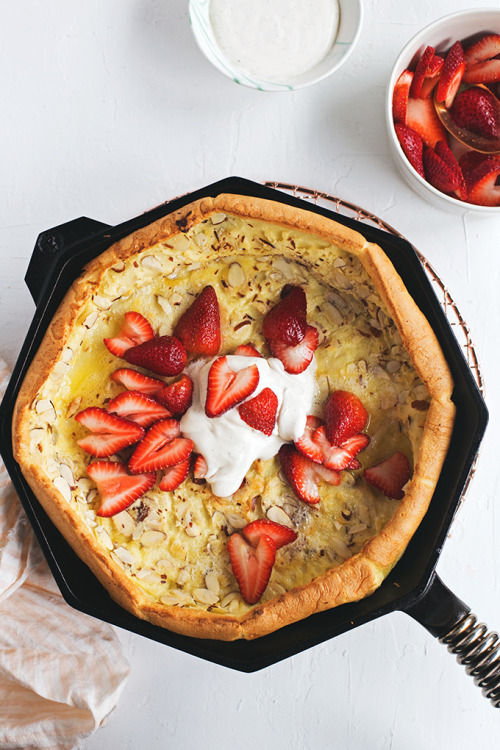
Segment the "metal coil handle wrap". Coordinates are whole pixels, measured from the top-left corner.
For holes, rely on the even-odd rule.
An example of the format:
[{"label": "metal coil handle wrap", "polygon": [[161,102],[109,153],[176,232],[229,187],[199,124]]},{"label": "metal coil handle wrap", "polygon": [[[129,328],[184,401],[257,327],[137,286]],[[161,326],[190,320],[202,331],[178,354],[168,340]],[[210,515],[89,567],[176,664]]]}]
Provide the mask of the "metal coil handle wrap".
[{"label": "metal coil handle wrap", "polygon": [[440,642],[446,645],[449,651],[456,656],[459,663],[465,666],[468,674],[472,676],[477,686],[481,688],[485,697],[489,699],[495,708],[500,708],[500,639],[497,633],[488,631],[487,626],[483,623],[478,623],[475,615],[471,613],[462,618],[449,632],[439,638]]}]

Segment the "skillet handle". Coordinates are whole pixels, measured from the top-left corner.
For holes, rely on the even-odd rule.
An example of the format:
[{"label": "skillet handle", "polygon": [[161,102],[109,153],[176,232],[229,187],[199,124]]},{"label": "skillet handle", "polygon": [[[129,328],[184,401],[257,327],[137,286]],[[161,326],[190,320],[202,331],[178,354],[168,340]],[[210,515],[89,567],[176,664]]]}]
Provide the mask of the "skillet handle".
[{"label": "skillet handle", "polygon": [[457,656],[457,661],[465,666],[467,673],[473,677],[475,683],[482,689],[483,693],[492,703],[494,707],[500,708],[500,639],[497,633],[489,631],[484,623],[478,623],[475,615],[471,613],[469,608],[445,586],[439,577],[434,573],[428,586],[416,602],[404,608],[404,611],[425,627],[430,633],[447,646],[448,650]]},{"label": "skillet handle", "polygon": [[25,277],[25,282],[36,305],[40,302],[51,276],[52,269],[68,248],[105,230],[111,228],[107,224],[85,217],[81,217],[44,231],[38,236]]}]

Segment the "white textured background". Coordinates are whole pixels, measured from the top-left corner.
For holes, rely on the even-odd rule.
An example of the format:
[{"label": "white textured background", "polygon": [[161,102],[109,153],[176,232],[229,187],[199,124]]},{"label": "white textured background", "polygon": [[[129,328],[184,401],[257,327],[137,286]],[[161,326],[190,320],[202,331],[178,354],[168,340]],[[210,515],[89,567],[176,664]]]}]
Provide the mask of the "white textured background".
[{"label": "white textured background", "polygon": [[[21,0],[3,2],[0,11],[0,310],[0,354],[13,366],[34,309],[22,279],[38,232],[83,214],[114,225],[170,198],[234,173],[257,181],[276,179],[328,191],[372,211],[402,232],[426,256],[444,280],[470,328],[484,376],[490,420],[472,487],[443,551],[437,570],[443,579],[493,629],[500,628],[499,544],[500,540],[498,432],[500,423],[498,326],[500,319],[500,219],[460,217],[435,209],[411,192],[398,175],[389,155],[383,110],[386,82],[397,52],[419,29],[442,15],[484,3],[460,0],[421,0],[412,4],[390,0],[366,0],[362,37],[347,64],[329,80],[297,93],[266,94],[237,86],[208,65],[191,36],[185,0]],[[241,748],[376,750],[498,749],[500,712],[491,707],[447,650],[407,616],[397,612],[254,675],[237,674],[125,632],[119,632],[133,671],[118,708],[106,726],[85,742],[85,750]]]}]

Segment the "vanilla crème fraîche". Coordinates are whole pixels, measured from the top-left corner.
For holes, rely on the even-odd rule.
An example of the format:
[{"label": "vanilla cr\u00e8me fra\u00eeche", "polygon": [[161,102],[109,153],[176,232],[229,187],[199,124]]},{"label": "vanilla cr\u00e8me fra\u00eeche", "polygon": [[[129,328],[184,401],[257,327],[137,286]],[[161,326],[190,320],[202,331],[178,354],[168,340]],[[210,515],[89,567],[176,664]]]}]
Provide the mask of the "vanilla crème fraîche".
[{"label": "vanilla cr\u00e8me fra\u00eeche", "polygon": [[122,606],[150,622],[187,635],[217,639],[254,638],[322,610],[366,596],[376,589],[399,559],[429,505],[446,453],[453,423],[452,379],[435,335],[382,250],[352,230],[322,216],[275,202],[224,194],[195,202],[118,242],[93,261],[72,286],[52,322],[20,390],[14,421],[14,450],[32,490],[68,541]]}]

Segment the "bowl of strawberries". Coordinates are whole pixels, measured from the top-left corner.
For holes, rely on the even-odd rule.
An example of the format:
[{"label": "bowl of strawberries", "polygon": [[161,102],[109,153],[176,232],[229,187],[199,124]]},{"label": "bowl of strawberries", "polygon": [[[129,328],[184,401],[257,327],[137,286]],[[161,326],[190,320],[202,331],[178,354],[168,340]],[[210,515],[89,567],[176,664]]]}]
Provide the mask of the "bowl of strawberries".
[{"label": "bowl of strawberries", "polygon": [[391,148],[396,164],[407,183],[422,197],[439,207],[458,212],[472,211],[484,215],[498,215],[500,205],[500,10],[486,9],[459,12],[439,19],[415,35],[400,53],[391,72],[386,99],[386,115]]}]

